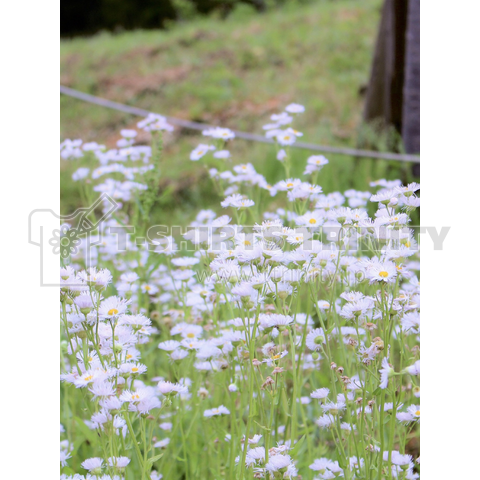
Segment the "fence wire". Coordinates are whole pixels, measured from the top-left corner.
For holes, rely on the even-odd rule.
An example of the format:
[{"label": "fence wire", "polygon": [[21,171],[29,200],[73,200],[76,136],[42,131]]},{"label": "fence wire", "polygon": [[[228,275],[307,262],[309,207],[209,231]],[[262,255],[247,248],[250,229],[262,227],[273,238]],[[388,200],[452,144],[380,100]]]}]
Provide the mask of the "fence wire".
[{"label": "fence wire", "polygon": [[[326,153],[331,153],[357,157],[381,159],[416,163],[420,163],[420,157],[416,155],[354,149],[350,148],[334,147],[303,142],[295,142],[291,147]],[[123,104],[92,95],[64,86],[60,85],[60,93],[89,103],[127,113],[144,117],[151,113],[159,114],[158,112],[151,112],[147,110],[136,107]],[[212,125],[185,120],[160,114],[165,117],[171,124],[179,127],[201,131],[212,127]],[[261,135],[238,131],[232,129],[236,137],[251,141],[272,144],[275,142]]]}]

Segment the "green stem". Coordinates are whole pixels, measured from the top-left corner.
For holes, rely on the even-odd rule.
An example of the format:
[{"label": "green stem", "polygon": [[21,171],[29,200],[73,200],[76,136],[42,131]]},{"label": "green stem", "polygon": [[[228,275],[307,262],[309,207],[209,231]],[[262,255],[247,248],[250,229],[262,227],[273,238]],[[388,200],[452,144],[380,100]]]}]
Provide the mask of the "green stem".
[{"label": "green stem", "polygon": [[126,421],[129,432],[131,436],[138,459],[138,460],[143,472],[144,466],[143,457],[142,457],[140,449],[137,442],[135,433],[130,419],[130,415],[129,412],[125,412],[124,417]]}]

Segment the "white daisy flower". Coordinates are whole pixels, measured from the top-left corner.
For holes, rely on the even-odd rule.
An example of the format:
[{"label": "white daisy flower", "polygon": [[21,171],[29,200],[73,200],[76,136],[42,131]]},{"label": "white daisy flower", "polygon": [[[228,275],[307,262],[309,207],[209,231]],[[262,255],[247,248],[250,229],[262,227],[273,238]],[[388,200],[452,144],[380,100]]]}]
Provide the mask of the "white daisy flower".
[{"label": "white daisy flower", "polygon": [[210,409],[204,411],[204,416],[208,418],[209,417],[217,416],[222,415],[228,415],[231,413],[230,412],[227,408],[222,405],[221,405],[217,408]]},{"label": "white daisy flower", "polygon": [[205,155],[211,150],[215,150],[215,147],[213,146],[208,145],[204,144],[200,144],[191,152],[190,156],[190,160],[195,161],[197,161]]},{"label": "white daisy flower", "polygon": [[295,103],[290,103],[285,109],[286,112],[291,113],[297,114],[298,113],[302,113],[305,111],[305,107],[302,105]]}]

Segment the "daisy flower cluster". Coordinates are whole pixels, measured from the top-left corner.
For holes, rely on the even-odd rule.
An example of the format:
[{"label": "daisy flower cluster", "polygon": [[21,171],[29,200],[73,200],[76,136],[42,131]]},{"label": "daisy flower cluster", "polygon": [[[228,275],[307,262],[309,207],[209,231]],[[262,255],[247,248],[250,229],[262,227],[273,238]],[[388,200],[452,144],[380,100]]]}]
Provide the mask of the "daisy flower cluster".
[{"label": "daisy flower cluster", "polygon": [[152,146],[135,145],[137,130],[122,130],[116,149],[69,140],[61,144],[61,158],[80,164],[73,179],[81,183],[85,202],[105,192],[122,206],[90,244],[87,266],[86,241],[61,265],[60,314],[62,330],[61,367],[62,394],[61,479],[176,479],[215,478],[242,479],[418,479],[420,470],[418,443],[420,416],[420,319],[419,248],[412,223],[420,205],[418,184],[383,179],[365,186],[374,191],[328,192],[322,182],[322,170],[330,162],[321,155],[308,156],[301,179],[296,177],[290,148],[302,134],[293,127],[305,109],[301,104],[290,104],[264,127],[266,136],[274,141],[276,161],[284,172],[284,179],[273,183],[255,170],[253,163],[237,163],[231,146],[236,134],[227,128],[214,127],[203,131],[203,141],[190,153],[190,160],[204,164],[219,200],[217,209],[200,209],[180,237],[170,232],[143,246],[128,229],[120,248],[118,235],[108,232],[135,223],[136,231],[148,232],[148,212],[154,209],[163,135],[173,130],[163,117],[151,115],[137,125],[152,135]]}]

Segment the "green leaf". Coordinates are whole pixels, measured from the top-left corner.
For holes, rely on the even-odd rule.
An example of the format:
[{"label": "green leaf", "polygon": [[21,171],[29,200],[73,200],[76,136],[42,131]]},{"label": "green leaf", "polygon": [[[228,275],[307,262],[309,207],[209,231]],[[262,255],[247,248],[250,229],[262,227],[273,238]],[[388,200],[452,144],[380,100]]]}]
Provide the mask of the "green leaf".
[{"label": "green leaf", "polygon": [[148,459],[147,460],[147,467],[150,468],[152,467],[154,462],[158,461],[164,454],[165,453],[161,453],[157,455]]},{"label": "green leaf", "polygon": [[74,451],[78,451],[82,445],[83,443],[88,441],[86,437],[82,434],[78,434],[75,439],[73,443],[73,449]]},{"label": "green leaf", "polygon": [[257,404],[256,402],[252,402],[253,404],[250,409],[249,413],[249,417],[252,418],[256,416],[258,412],[257,411]]},{"label": "green leaf", "polygon": [[297,442],[291,451],[291,455],[293,459],[298,453],[305,440],[306,436],[307,435],[303,435]]},{"label": "green leaf", "polygon": [[286,391],[284,390],[282,390],[282,404],[284,412],[289,418],[291,415],[289,411],[289,403],[286,395]]},{"label": "green leaf", "polygon": [[97,433],[89,428],[87,426],[84,422],[83,420],[78,417],[74,417],[76,424],[76,425],[88,441],[93,445],[97,444],[98,437]]},{"label": "green leaf", "polygon": [[262,429],[268,432],[271,432],[271,429],[258,423],[258,422],[254,420],[255,425],[256,424]]}]

